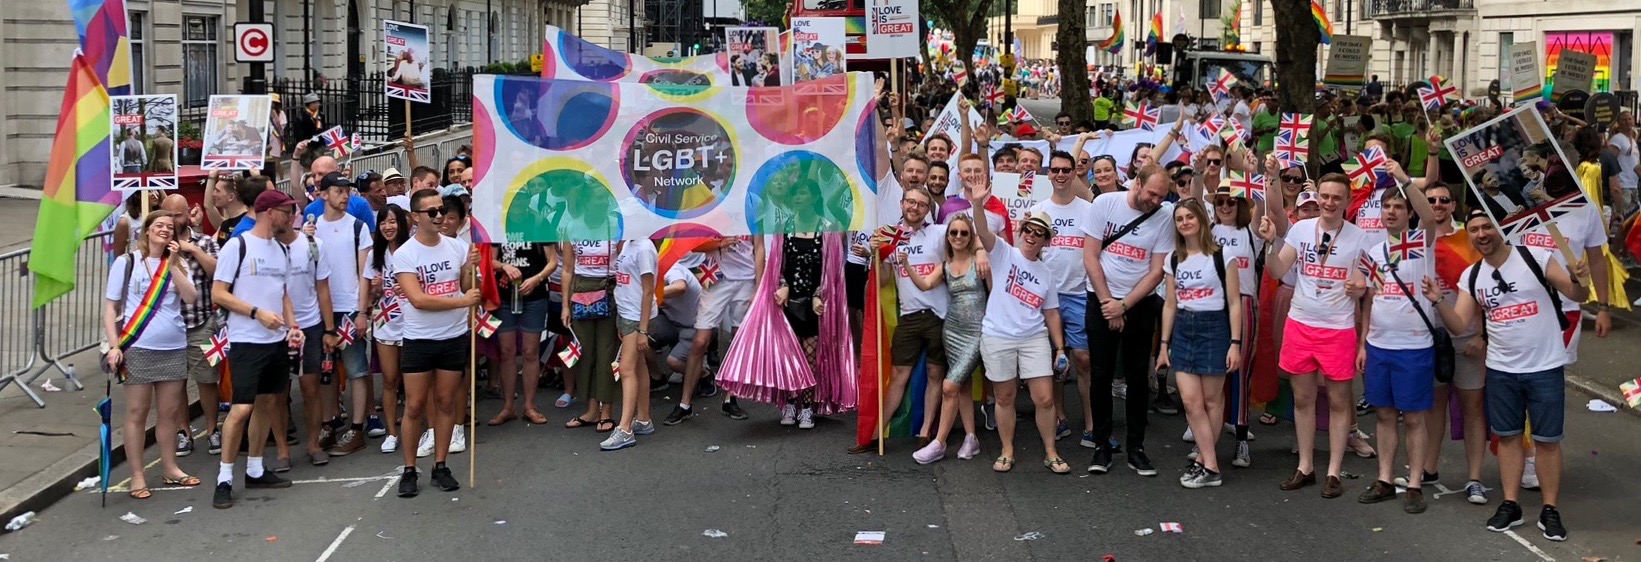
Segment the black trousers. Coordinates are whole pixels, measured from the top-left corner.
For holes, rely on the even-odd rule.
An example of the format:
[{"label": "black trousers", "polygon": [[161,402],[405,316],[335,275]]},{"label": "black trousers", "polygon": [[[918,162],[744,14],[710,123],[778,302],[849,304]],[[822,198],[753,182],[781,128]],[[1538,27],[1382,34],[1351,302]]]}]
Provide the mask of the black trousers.
[{"label": "black trousers", "polygon": [[1092,359],[1090,397],[1094,419],[1094,440],[1100,447],[1108,446],[1113,432],[1114,399],[1111,391],[1115,377],[1120,376],[1129,384],[1125,402],[1126,440],[1129,451],[1143,448],[1150,399],[1147,375],[1153,338],[1161,312],[1161,300],[1154,295],[1147,296],[1125,313],[1122,331],[1113,331],[1101,312],[1097,295],[1089,292],[1086,322],[1090,351]]}]

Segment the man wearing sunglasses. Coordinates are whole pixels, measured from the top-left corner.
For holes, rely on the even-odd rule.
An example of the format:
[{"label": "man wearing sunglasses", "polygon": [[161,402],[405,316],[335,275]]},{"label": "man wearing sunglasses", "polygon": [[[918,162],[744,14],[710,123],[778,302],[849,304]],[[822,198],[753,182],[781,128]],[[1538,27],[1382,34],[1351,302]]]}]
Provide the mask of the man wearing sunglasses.
[{"label": "man wearing sunglasses", "polygon": [[1461,277],[1462,291],[1456,299],[1448,299],[1438,284],[1426,280],[1422,286],[1426,297],[1434,301],[1448,330],[1459,332],[1479,316],[1489,337],[1486,358],[1487,378],[1486,387],[1488,427],[1499,437],[1498,455],[1504,500],[1485,527],[1499,533],[1523,524],[1523,510],[1518,502],[1526,461],[1522,435],[1530,423],[1533,445],[1537,452],[1543,505],[1538,524],[1547,540],[1565,541],[1567,534],[1557,507],[1562,476],[1562,446],[1565,399],[1565,369],[1568,359],[1561,331],[1556,291],[1580,303],[1591,293],[1582,281],[1590,269],[1582,259],[1572,265],[1571,271],[1542,251],[1513,247],[1504,240],[1491,219],[1479,210],[1471,213],[1465,225],[1476,249],[1484,259],[1464,271]]},{"label": "man wearing sunglasses", "polygon": [[[1092,405],[1089,399],[1091,386],[1089,345],[1085,323],[1087,311],[1087,277],[1082,261],[1085,237],[1081,233],[1092,203],[1077,196],[1076,171],[1071,154],[1061,151],[1051,153],[1048,172],[1053,191],[1049,199],[1033,206],[1028,214],[1034,216],[1041,213],[1048,217],[1057,234],[1050,239],[1042,258],[1052,276],[1059,302],[1064,344],[1074,367],[1078,393],[1083,412],[1083,428],[1080,445],[1095,448]],[[1060,414],[1055,436],[1069,433],[1062,392],[1056,391],[1056,404]]]}]

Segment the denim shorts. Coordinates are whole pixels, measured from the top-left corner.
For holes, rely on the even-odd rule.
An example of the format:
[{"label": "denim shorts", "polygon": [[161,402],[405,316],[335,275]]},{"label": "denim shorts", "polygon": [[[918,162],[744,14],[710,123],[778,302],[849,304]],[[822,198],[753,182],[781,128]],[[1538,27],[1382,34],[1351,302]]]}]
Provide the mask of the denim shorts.
[{"label": "denim shorts", "polygon": [[506,333],[518,331],[534,334],[540,334],[546,330],[550,304],[548,298],[534,300],[526,300],[521,302],[523,312],[516,314],[512,312],[512,306],[510,302],[505,302],[495,311],[495,315],[501,323],[497,333]]},{"label": "denim shorts", "polygon": [[1231,331],[1229,316],[1225,310],[1213,311],[1199,311],[1177,310],[1169,347],[1169,361],[1174,371],[1205,376],[1222,376],[1227,374],[1228,368],[1226,358],[1230,347]]},{"label": "denim shorts", "polygon": [[1531,373],[1510,373],[1488,368],[1485,388],[1486,412],[1490,429],[1501,438],[1512,437],[1524,433],[1527,420],[1531,419],[1532,439],[1537,442],[1556,443],[1563,439],[1565,396],[1564,366]]},{"label": "denim shorts", "polygon": [[1069,349],[1087,351],[1089,346],[1085,321],[1088,294],[1084,292],[1058,294],[1060,316],[1064,334],[1064,346]]}]

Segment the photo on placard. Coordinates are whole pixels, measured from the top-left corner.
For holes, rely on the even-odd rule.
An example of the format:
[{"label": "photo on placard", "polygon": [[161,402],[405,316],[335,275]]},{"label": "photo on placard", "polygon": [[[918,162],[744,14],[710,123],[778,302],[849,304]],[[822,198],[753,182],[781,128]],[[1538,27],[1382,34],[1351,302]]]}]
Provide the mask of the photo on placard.
[{"label": "photo on placard", "polygon": [[241,170],[259,169],[263,165],[270,125],[271,99],[265,95],[212,95],[209,101],[201,163],[203,169]]},{"label": "photo on placard", "polygon": [[846,37],[844,18],[793,18],[792,53],[795,81],[799,82],[819,79],[846,72],[845,41]]},{"label": "photo on placard", "polygon": [[121,191],[156,189],[176,189],[178,152],[177,139],[177,101],[175,95],[151,95],[147,96],[111,96],[112,125],[111,148],[113,179],[113,189]]},{"label": "photo on placard", "polygon": [[729,54],[729,64],[732,86],[753,87],[769,87],[785,85],[785,72],[782,65],[777,28],[767,27],[731,27],[726,29],[726,50]]},{"label": "photo on placard", "polygon": [[387,97],[426,103],[430,102],[431,71],[428,27],[389,20],[383,21],[386,50],[386,93]]},{"label": "photo on placard", "polygon": [[1524,107],[1491,120],[1447,140],[1446,144],[1462,167],[1463,174],[1473,193],[1507,240],[1514,242],[1529,231],[1555,221],[1568,213],[1590,204],[1568,160],[1551,134],[1540,113],[1532,107]]}]

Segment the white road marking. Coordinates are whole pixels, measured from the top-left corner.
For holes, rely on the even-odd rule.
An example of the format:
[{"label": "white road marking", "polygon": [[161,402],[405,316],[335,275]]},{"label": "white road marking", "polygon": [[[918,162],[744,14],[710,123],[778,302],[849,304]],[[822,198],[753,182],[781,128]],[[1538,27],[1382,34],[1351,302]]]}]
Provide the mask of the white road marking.
[{"label": "white road marking", "polygon": [[375,499],[382,499],[389,491],[398,480],[394,478],[386,478],[382,487],[375,496]]},{"label": "white road marking", "polygon": [[1542,560],[1546,562],[1555,562],[1555,559],[1522,537],[1517,534],[1512,530],[1508,530],[1503,533],[1510,537],[1534,554]]},{"label": "white road marking", "polygon": [[315,562],[326,562],[335,552],[345,540],[355,529],[355,525],[350,525],[344,529],[339,535],[319,557]]},{"label": "white road marking", "polygon": [[[338,483],[383,480],[395,481],[397,475],[376,475],[378,476],[337,478],[323,478],[300,480],[293,480],[292,484],[315,484]],[[151,492],[183,490],[192,489],[188,487],[173,486],[175,487],[153,487],[149,488]],[[127,491],[124,486],[117,485],[110,488],[110,493],[123,493]],[[101,491],[94,488],[83,492],[94,494]]]}]

